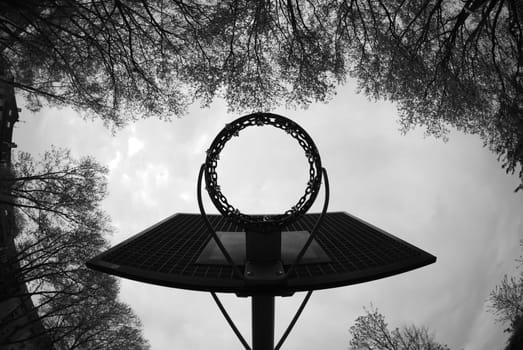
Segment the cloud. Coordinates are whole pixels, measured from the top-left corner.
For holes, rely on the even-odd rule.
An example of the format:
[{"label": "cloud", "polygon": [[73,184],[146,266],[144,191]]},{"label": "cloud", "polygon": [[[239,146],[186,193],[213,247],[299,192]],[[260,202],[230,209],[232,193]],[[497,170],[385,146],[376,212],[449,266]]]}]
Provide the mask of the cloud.
[{"label": "cloud", "polygon": [[163,164],[153,163],[149,163],[142,169],[136,171],[136,175],[137,179],[141,182],[141,187],[162,187],[168,184],[170,178],[169,174],[169,170],[167,166]]},{"label": "cloud", "polygon": [[127,152],[128,157],[132,157],[133,156],[141,150],[144,146],[144,142],[134,137],[130,137],[128,140],[128,154]]},{"label": "cloud", "polygon": [[205,154],[206,149],[210,146],[211,141],[212,141],[210,137],[207,133],[202,133],[196,140],[193,144],[191,148],[193,149],[191,150],[193,155],[201,155]]},{"label": "cloud", "polygon": [[187,192],[184,192],[180,194],[179,197],[186,202],[188,202],[192,200],[194,196],[192,196],[194,195]]},{"label": "cloud", "polygon": [[108,162],[108,166],[110,170],[116,169],[118,166],[121,160],[121,155],[120,151],[117,151],[115,157],[111,160]]}]

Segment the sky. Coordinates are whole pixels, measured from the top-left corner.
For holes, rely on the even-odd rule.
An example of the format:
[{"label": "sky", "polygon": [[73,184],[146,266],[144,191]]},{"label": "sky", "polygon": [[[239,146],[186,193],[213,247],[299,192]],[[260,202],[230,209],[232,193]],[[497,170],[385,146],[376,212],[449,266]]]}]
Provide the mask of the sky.
[{"label": "sky", "polygon": [[[385,316],[390,328],[413,324],[428,327],[438,342],[448,344],[451,349],[492,350],[503,349],[507,335],[488,310],[487,296],[505,274],[515,274],[516,258],[522,253],[518,241],[523,238],[523,194],[513,192],[519,182],[515,175],[507,175],[491,152],[484,148],[478,137],[452,131],[448,142],[424,136],[423,130],[417,129],[404,135],[400,134],[396,108],[392,103],[371,101],[356,93],[350,82],[327,104],[313,104],[306,110],[272,110],[299,123],[314,140],[329,176],[331,193],[329,211],[346,211],[436,256],[436,263],[410,272],[367,283],[315,292],[285,344],[283,349],[348,349],[350,337],[349,328],[371,303]],[[228,112],[224,102],[219,99],[208,108],[191,107],[187,116],[167,122],[150,119],[131,124],[113,135],[100,121],[85,121],[69,109],[46,108],[35,114],[23,108],[13,138],[20,150],[38,154],[54,145],[69,148],[75,157],[90,155],[109,167],[109,195],[102,205],[112,218],[115,233],[109,239],[113,246],[172,214],[197,212],[196,183],[199,168],[214,137],[225,125],[242,115]],[[231,203],[245,212],[281,212],[291,207],[304,191],[308,167],[299,145],[281,130],[267,127],[245,129],[224,148],[217,171],[223,191]],[[144,334],[154,350],[173,349],[241,349],[240,345],[208,293],[174,289],[121,279],[121,299],[132,307],[143,323]],[[223,302],[246,339],[250,339],[250,303],[248,299],[222,294]],[[276,342],[287,325],[305,294],[298,293],[291,297],[276,299]],[[320,212],[323,196],[321,192],[310,212]],[[212,203],[206,199],[206,209],[213,213]]]}]

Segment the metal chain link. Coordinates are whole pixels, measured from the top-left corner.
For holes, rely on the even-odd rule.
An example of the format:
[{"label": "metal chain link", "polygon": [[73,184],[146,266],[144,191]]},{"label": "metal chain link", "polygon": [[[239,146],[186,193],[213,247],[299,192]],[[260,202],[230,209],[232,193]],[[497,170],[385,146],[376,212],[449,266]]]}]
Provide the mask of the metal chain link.
[{"label": "metal chain link", "polygon": [[[216,137],[207,151],[205,166],[205,175],[206,189],[213,203],[222,215],[234,223],[243,227],[253,228],[261,230],[265,228],[280,228],[293,222],[306,213],[314,201],[321,185],[322,170],[320,155],[311,137],[297,124],[291,120],[282,116],[270,113],[255,113],[240,118],[226,125]],[[309,180],[304,194],[292,208],[280,215],[263,216],[249,215],[243,213],[228,202],[218,183],[218,175],[216,171],[220,154],[226,144],[232,137],[239,136],[240,131],[251,126],[265,126],[270,125],[283,130],[297,140],[304,151],[309,164]]]}]

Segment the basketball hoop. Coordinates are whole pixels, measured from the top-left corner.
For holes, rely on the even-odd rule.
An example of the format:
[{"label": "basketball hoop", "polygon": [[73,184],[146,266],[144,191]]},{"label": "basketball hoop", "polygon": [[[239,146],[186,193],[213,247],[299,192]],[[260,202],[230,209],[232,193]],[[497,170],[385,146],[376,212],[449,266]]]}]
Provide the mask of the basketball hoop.
[{"label": "basketball hoop", "polygon": [[[228,124],[214,139],[199,170],[196,193],[200,214],[175,214],[90,260],[87,264],[90,268],[127,278],[165,286],[210,292],[223,315],[246,350],[251,349],[228,314],[216,294],[220,292],[235,293],[239,296],[252,298],[252,338],[253,350],[279,350],[292,329],[314,290],[352,285],[401,273],[436,262],[436,257],[349,214],[341,212],[327,213],[329,198],[329,184],[327,172],[322,166],[319,153],[310,136],[296,123],[282,116],[269,113],[255,113],[240,118]],[[283,130],[296,140],[305,153],[309,166],[309,177],[304,193],[293,207],[281,214],[247,215],[231,204],[221,191],[216,170],[220,154],[229,140],[239,135],[242,130],[252,126],[271,126]],[[290,296],[299,291],[308,291],[292,320],[275,347],[274,340],[275,296]],[[205,176],[206,191],[221,215],[207,215],[202,201],[202,181]],[[321,213],[307,214],[324,182],[324,201]]]},{"label": "basketball hoop", "polygon": [[[284,227],[298,220],[313,204],[321,186],[322,176],[322,169],[320,155],[312,139],[303,128],[291,120],[279,115],[268,113],[255,113],[240,118],[228,124],[216,137],[207,151],[207,155],[204,167],[206,189],[213,203],[220,213],[234,223],[245,228],[254,229],[261,231]],[[303,195],[294,206],[282,214],[269,216],[261,215],[247,215],[231,204],[221,190],[216,170],[221,153],[227,142],[236,136],[240,136],[240,131],[250,126],[271,126],[281,129],[295,139],[304,151],[309,165],[309,178]]]}]

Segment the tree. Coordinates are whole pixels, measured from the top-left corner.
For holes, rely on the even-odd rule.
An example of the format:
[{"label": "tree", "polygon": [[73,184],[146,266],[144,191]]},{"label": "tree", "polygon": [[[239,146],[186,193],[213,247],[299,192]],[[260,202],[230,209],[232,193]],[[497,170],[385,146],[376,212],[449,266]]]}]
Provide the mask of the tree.
[{"label": "tree", "polygon": [[[114,277],[89,270],[84,263],[107,247],[105,236],[111,232],[109,217],[100,209],[100,202],[106,195],[106,169],[89,157],[78,160],[72,158],[69,151],[61,149],[51,149],[38,160],[26,153],[20,153],[14,162],[12,178],[2,178],[4,196],[17,208],[17,234],[15,238],[16,254],[10,254],[14,280],[25,287],[18,289],[11,297],[31,298],[40,318],[27,322],[41,322],[56,349],[144,349],[149,347],[142,335],[140,322],[129,307],[118,300],[118,283]],[[18,338],[11,343],[24,341]]]},{"label": "tree", "polygon": [[106,222],[98,215],[86,217],[83,225],[73,224],[65,228],[51,219],[47,213],[39,213],[38,222],[25,223],[17,240],[17,253],[16,258],[19,265],[16,278],[18,282],[27,284],[27,291],[22,295],[14,296],[30,296],[34,302],[39,316],[56,349],[142,349],[148,346],[141,334],[141,327],[139,321],[130,308],[118,300],[118,284],[114,277],[87,269],[84,263],[108,245],[100,233],[107,232]]},{"label": "tree", "polygon": [[512,325],[512,332],[507,342],[507,345],[506,350],[517,350],[522,348],[523,346],[523,319],[522,317],[518,317]]},{"label": "tree", "polygon": [[0,177],[0,191],[1,195],[0,202],[11,204],[19,208],[23,215],[37,221],[36,215],[43,211],[52,216],[54,220],[61,220],[65,226],[69,223],[80,224],[88,213],[96,213],[100,216],[99,208],[100,202],[107,195],[106,180],[107,168],[102,166],[90,157],[85,157],[78,160],[71,157],[70,150],[54,148],[47,151],[37,160],[30,154],[26,152],[19,152],[13,162],[13,174],[7,174]]},{"label": "tree", "polygon": [[41,106],[41,98],[56,104],[71,105],[82,111],[100,116],[110,124],[117,126],[139,117],[153,115],[164,118],[181,115],[188,104],[198,99],[207,106],[217,94],[226,98],[233,110],[269,109],[283,100],[287,103],[307,105],[313,100],[325,101],[333,92],[335,79],[343,79],[343,68],[332,54],[334,43],[321,19],[329,19],[324,15],[316,19],[320,12],[304,13],[298,5],[291,2],[250,1],[218,1],[212,2],[175,0],[133,1],[32,0],[23,2],[10,1],[2,3],[0,22],[0,52],[5,71],[15,78],[13,84],[25,92],[35,110]]},{"label": "tree", "polygon": [[[268,110],[278,105],[306,106],[315,101],[328,101],[348,75],[358,80],[360,90],[372,98],[391,100],[398,105],[403,131],[422,125],[429,135],[446,137],[449,127],[479,135],[490,149],[497,154],[507,172],[513,173],[523,161],[523,10],[518,1],[498,0],[413,0],[409,1],[315,0],[210,1],[180,0],[128,1],[32,0],[22,2],[10,1],[2,3],[0,10],[0,62],[14,79],[12,84],[25,91],[34,108],[39,108],[42,98],[54,103],[72,105],[88,114],[101,116],[109,124],[118,126],[136,118],[153,115],[163,117],[182,115],[188,105],[198,100],[206,106],[218,95],[225,98],[232,111]],[[523,189],[523,168],[520,174]]]},{"label": "tree", "polygon": [[[480,135],[488,147],[497,154],[507,171],[513,173],[523,161],[523,8],[516,1],[493,0],[438,1],[422,0],[402,2],[380,0],[375,2],[354,1],[345,4],[345,10],[340,18],[344,26],[343,35],[352,40],[351,51],[358,53],[352,62],[350,74],[358,79],[361,89],[367,94],[376,98],[385,98],[397,103],[401,117],[401,122],[405,131],[416,126],[424,126],[430,135],[445,136],[449,125],[462,131]],[[523,168],[519,176],[523,182]]]},{"label": "tree", "polygon": [[[496,321],[504,324],[508,326],[504,331],[511,334],[507,342],[506,350],[519,349],[523,346],[523,272],[520,272],[518,276],[509,276],[505,275],[501,281],[490,294],[489,299],[490,309],[496,317]],[[519,267],[523,266],[523,258],[520,257],[517,261],[519,262]],[[523,248],[523,239],[520,244]]]},{"label": "tree", "polygon": [[505,275],[501,281],[491,293],[489,298],[491,309],[496,316],[497,321],[510,325],[507,331],[512,331],[513,326],[519,318],[523,317],[523,279],[521,275],[517,277]]},{"label": "tree", "polygon": [[436,342],[425,327],[420,328],[413,325],[395,329],[390,331],[383,315],[379,313],[377,309],[371,307],[370,311],[365,308],[366,314],[357,318],[355,324],[349,328],[352,338],[349,345],[351,350],[408,350],[412,349],[427,350],[450,350],[446,345],[442,345]]}]

